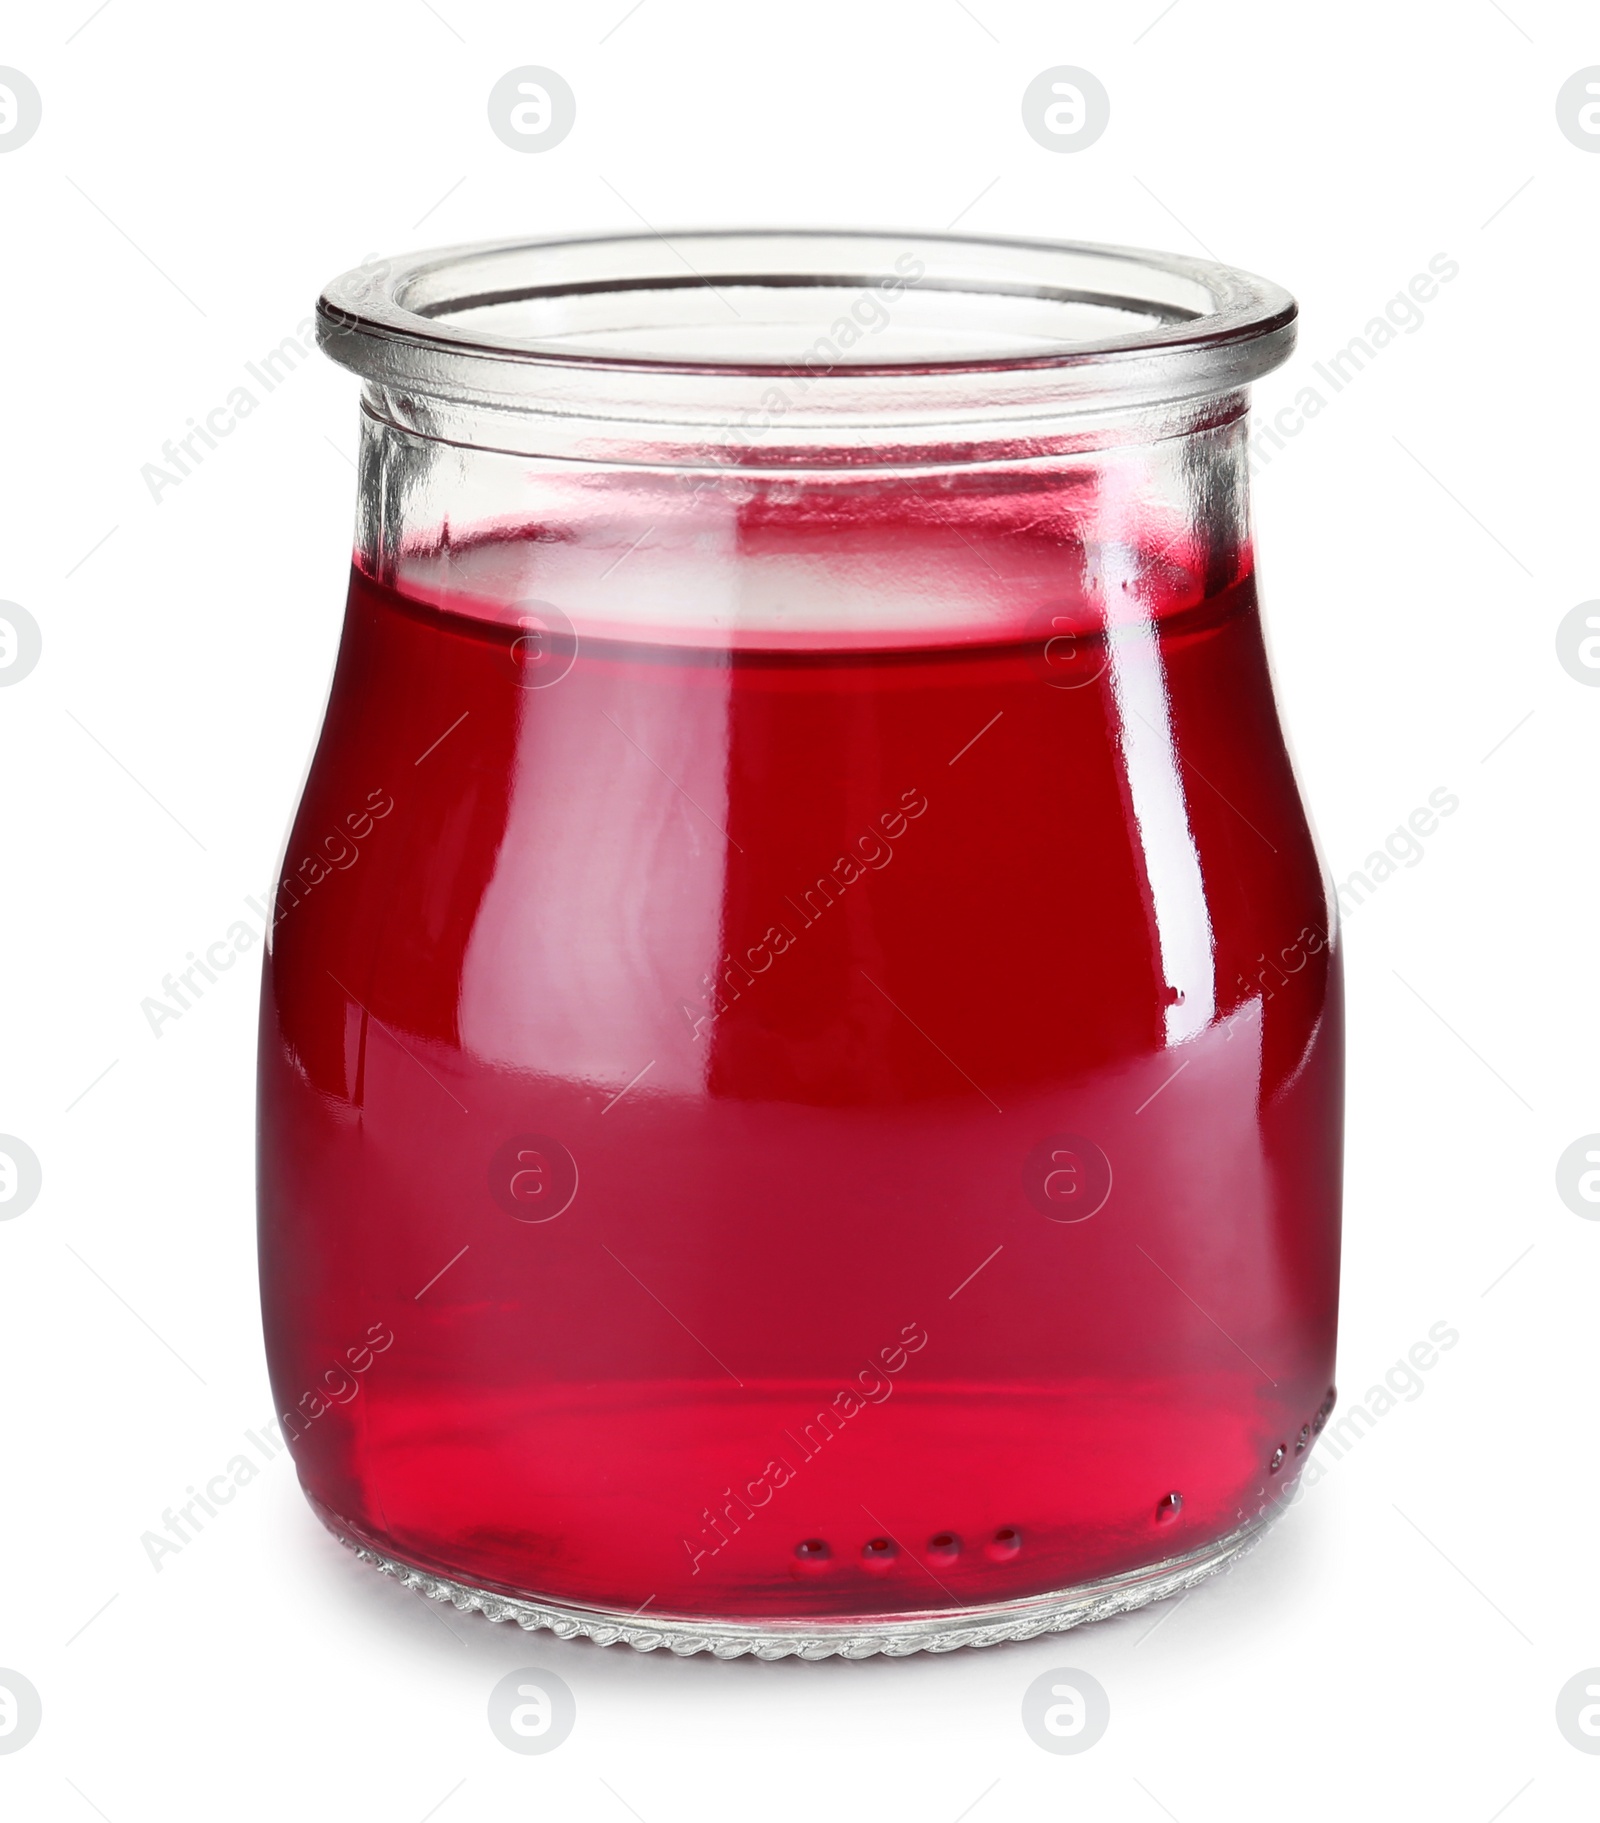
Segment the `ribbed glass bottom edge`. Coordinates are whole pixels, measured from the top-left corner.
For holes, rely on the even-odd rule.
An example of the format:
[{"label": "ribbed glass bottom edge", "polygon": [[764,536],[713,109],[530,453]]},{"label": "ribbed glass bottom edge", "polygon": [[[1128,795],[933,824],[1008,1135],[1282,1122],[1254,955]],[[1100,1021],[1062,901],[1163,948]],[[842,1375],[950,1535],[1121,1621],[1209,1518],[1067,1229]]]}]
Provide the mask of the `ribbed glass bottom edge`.
[{"label": "ribbed glass bottom edge", "polygon": [[622,1644],[643,1652],[665,1650],[683,1657],[704,1651],[725,1659],[749,1655],[759,1659],[898,1656],[1026,1640],[1129,1612],[1190,1589],[1232,1564],[1258,1541],[1277,1514],[1263,1516],[1203,1547],[1116,1576],[987,1607],[880,1616],[731,1619],[640,1615],[477,1588],[407,1563],[375,1545],[339,1515],[312,1499],[310,1503],[329,1530],[364,1561],[430,1599],[451,1602],[459,1612],[477,1611],[493,1622],[512,1621],[527,1631],[546,1629],[564,1639],[582,1637],[602,1646]]}]

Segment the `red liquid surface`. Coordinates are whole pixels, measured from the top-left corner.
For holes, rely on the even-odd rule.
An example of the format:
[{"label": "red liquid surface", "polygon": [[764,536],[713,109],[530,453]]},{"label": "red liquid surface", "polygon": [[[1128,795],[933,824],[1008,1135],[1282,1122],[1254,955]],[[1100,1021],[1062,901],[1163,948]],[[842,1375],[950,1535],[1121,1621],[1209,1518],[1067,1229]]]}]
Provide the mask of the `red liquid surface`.
[{"label": "red liquid surface", "polygon": [[260,1247],[273,1389],[309,1493],[372,1542],[462,1580],[615,1609],[750,1618],[982,1607],[1192,1551],[1256,1516],[1293,1475],[1331,1386],[1337,1288],[1341,1031],[1322,880],[1279,731],[1250,577],[1152,602],[1140,635],[1048,649],[1034,637],[853,649],[533,640],[477,602],[411,600],[356,573],[326,726],[290,842],[263,993]]}]

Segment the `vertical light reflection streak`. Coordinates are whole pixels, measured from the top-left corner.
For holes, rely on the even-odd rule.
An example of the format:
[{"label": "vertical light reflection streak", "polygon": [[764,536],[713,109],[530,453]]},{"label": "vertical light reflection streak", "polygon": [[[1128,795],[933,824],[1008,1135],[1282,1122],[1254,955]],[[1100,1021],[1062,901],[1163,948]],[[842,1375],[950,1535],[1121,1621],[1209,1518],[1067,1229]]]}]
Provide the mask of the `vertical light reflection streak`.
[{"label": "vertical light reflection streak", "polygon": [[1165,1038],[1170,1046],[1194,1037],[1214,1021],[1216,1006],[1214,935],[1172,732],[1169,701],[1156,624],[1143,602],[1137,554],[1127,546],[1109,545],[1100,552],[1100,581],[1106,608],[1108,660],[1122,756],[1154,912],[1160,961],[1165,982],[1181,996],[1165,1009]]}]

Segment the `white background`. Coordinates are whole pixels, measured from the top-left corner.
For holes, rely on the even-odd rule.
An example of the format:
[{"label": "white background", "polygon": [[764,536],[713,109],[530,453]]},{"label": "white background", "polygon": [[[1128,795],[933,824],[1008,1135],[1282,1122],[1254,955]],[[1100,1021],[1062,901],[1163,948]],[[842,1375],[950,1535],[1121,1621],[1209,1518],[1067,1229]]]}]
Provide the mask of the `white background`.
[{"label": "white background", "polygon": [[[1600,55],[1600,21],[1573,0],[1298,7],[1234,0],[1071,6],[956,0],[655,0],[525,8],[483,0],[229,7],[169,0],[9,5],[0,50],[44,95],[41,131],[1,161],[0,590],[43,626],[39,668],[0,697],[6,857],[0,1126],[39,1153],[44,1193],[0,1232],[0,1659],[43,1693],[42,1731],[0,1764],[0,1812],[19,1819],[272,1817],[675,1819],[797,1817],[1232,1819],[1247,1813],[1566,1819],[1594,1812],[1600,1767],[1557,1732],[1556,1691],[1600,1656],[1593,1576],[1595,1325],[1600,1233],[1556,1196],[1556,1158],[1600,1122],[1594,956],[1597,692],[1557,664],[1557,622],[1594,593],[1596,157],[1557,131],[1557,88]],[[139,471],[306,317],[322,281],[371,253],[521,232],[773,224],[944,227],[1204,250],[1287,283],[1303,303],[1301,352],[1257,397],[1274,411],[1441,252],[1461,273],[1257,478],[1258,539],[1281,702],[1328,863],[1342,879],[1440,786],[1461,806],[1348,922],[1352,1042],[1341,1392],[1348,1407],[1439,1321],[1461,1339],[1304,1497],[1252,1558],[1180,1603],[1027,1645],[894,1662],[733,1664],[565,1644],[434,1606],[371,1572],[322,1533],[282,1457],[157,1574],[139,1539],[270,1415],[254,1279],[252,1129],[255,969],[237,968],[156,1040],[139,1004],[267,887],[317,725],[335,647],[354,496],[355,383],[320,358],[307,362],[183,485],[153,502]],[[577,93],[577,127],[558,149],[519,156],[490,134],[484,100],[496,77],[526,62],[557,68]],[[484,1720],[490,1686],[524,1664],[556,1669],[577,1695],[577,1729],[548,1756],[507,1753]],[[1053,1667],[1086,1668],[1110,1693],[1111,1728],[1086,1754],[1047,1755],[1020,1726],[1022,1690]],[[1071,156],[1036,146],[1018,112],[1029,79],[1064,62],[1093,70],[1112,96],[1110,131]]]}]

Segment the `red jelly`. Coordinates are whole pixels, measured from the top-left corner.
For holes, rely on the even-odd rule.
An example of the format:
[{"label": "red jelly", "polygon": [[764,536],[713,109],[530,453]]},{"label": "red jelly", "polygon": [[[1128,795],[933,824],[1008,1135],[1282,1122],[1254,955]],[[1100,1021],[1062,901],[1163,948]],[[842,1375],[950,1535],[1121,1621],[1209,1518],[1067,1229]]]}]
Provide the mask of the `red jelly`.
[{"label": "red jelly", "polygon": [[[1330,1403],[1338,1270],[1341,1036],[1336,936],[1272,699],[1243,504],[1244,398],[1237,381],[1174,401],[1170,373],[1100,423],[1052,367],[1028,370],[1061,417],[1044,449],[1019,451],[1003,403],[981,437],[879,462],[841,451],[808,393],[832,377],[868,396],[884,376],[855,362],[797,378],[780,424],[724,423],[721,465],[686,447],[676,404],[621,461],[596,404],[583,434],[478,391],[427,425],[379,382],[424,278],[388,270],[331,288],[324,339],[369,378],[361,534],[328,714],[285,858],[264,985],[261,1084],[261,1269],[272,1381],[303,1483],[329,1525],[372,1557],[506,1616],[680,1649],[863,1653],[1022,1635],[1152,1599],[1248,1543],[1290,1486]],[[460,344],[532,348],[562,383],[645,387],[667,360],[544,351],[563,267],[549,249],[510,248],[496,292],[463,255]],[[734,237],[714,237],[734,297],[762,291]],[[706,293],[689,287],[656,333],[689,340]],[[1191,322],[1146,297],[1157,356]],[[848,250],[881,304],[889,248]],[[1176,261],[1122,272],[1129,313],[1140,276],[1226,272]],[[1252,344],[1275,346],[1273,288],[1260,286]]]}]

